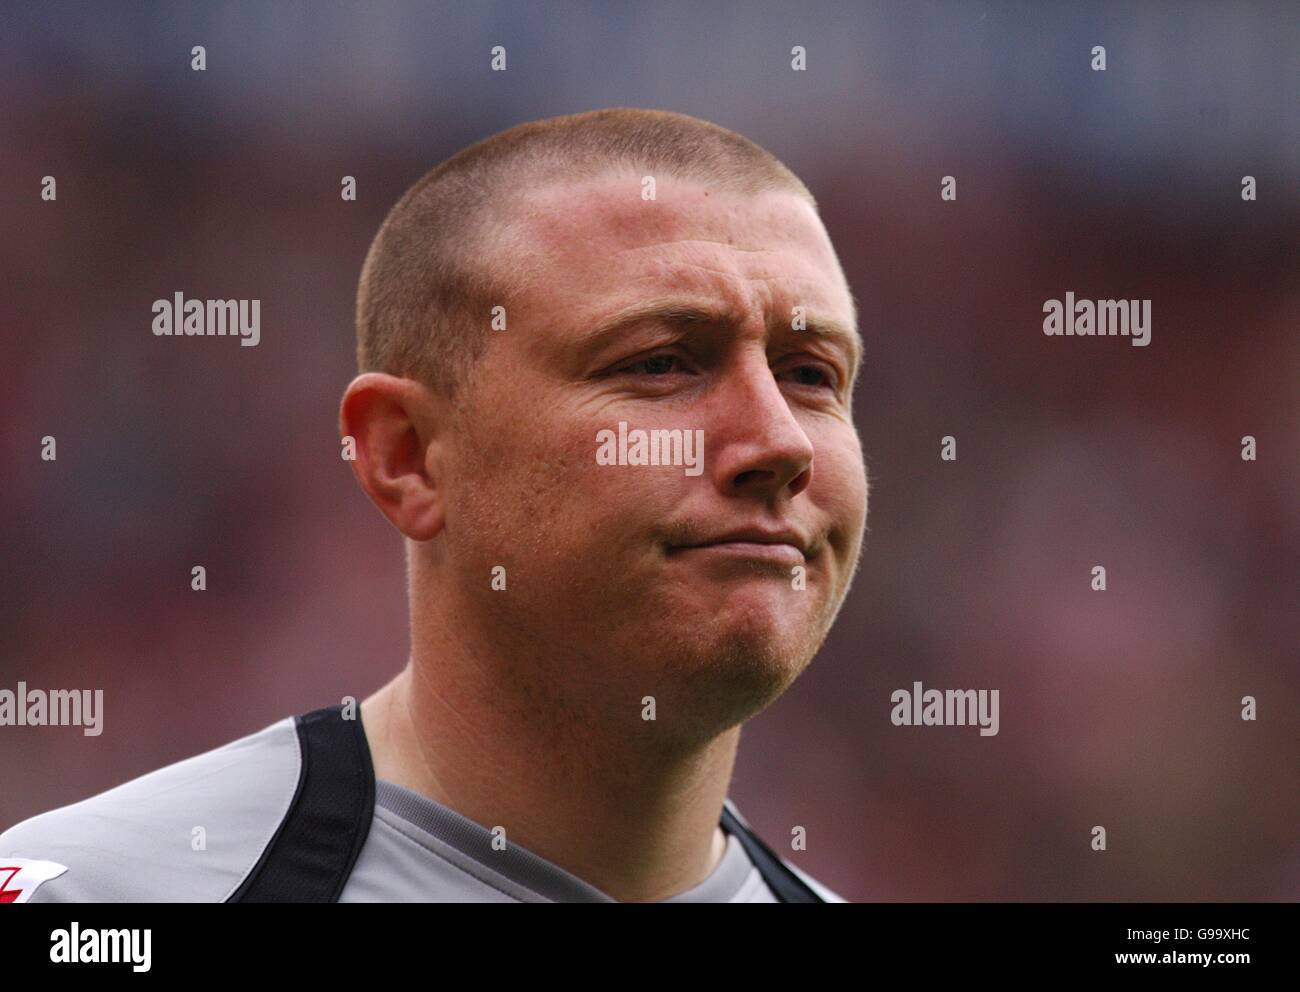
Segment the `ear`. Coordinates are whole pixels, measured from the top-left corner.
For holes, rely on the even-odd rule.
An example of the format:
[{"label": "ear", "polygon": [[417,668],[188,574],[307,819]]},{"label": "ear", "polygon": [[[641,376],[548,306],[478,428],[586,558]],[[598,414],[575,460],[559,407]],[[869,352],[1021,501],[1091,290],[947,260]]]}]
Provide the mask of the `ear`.
[{"label": "ear", "polygon": [[354,475],[370,499],[401,533],[415,541],[427,541],[438,535],[445,523],[445,488],[441,473],[443,445],[448,425],[443,415],[442,405],[428,388],[417,381],[369,371],[356,377],[346,388],[340,405],[339,424],[341,436],[355,439]]}]

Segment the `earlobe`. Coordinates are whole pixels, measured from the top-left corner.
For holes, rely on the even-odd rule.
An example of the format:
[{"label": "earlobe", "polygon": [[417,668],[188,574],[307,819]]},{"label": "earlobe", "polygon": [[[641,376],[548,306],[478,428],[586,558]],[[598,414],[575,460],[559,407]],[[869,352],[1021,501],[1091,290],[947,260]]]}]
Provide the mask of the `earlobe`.
[{"label": "earlobe", "polygon": [[434,405],[426,387],[410,379],[372,372],[360,375],[348,385],[340,405],[339,424],[342,437],[353,439],[352,471],[369,498],[400,532],[415,541],[427,541],[438,535],[444,523],[443,488],[438,477],[439,458],[437,449],[441,435],[433,413]]}]

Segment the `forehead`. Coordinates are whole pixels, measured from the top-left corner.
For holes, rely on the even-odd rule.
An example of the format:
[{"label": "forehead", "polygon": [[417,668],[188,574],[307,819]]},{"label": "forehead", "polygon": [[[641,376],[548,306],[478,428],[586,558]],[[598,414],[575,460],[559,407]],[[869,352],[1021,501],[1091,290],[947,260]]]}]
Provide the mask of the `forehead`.
[{"label": "forehead", "polygon": [[519,294],[515,304],[546,325],[546,311],[558,308],[561,316],[596,316],[643,299],[680,295],[709,299],[755,317],[788,314],[790,307],[801,305],[851,327],[854,323],[853,303],[832,246],[812,205],[798,195],[783,189],[756,194],[728,193],[692,180],[659,176],[654,200],[643,199],[641,177],[631,174],[613,174],[575,183],[557,183],[519,194],[508,215],[509,276],[513,276]]}]

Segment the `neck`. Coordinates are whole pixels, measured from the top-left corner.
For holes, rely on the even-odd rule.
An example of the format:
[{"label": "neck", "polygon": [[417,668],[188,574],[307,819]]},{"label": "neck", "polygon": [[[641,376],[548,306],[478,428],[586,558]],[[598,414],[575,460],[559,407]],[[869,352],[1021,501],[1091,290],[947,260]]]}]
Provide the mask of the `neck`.
[{"label": "neck", "polygon": [[[460,624],[443,624],[431,629],[413,623],[413,653],[404,672],[362,703],[362,717],[377,777],[394,782],[446,806],[488,828],[504,826],[506,843],[524,847],[622,902],[654,902],[688,890],[706,879],[721,859],[727,841],[719,825],[741,731],[738,725],[703,743],[667,747],[652,721],[641,721],[637,693],[629,706],[592,706],[541,688],[563,670],[538,662],[536,647],[527,653],[530,669],[542,677],[527,678],[516,657],[495,657]],[[614,711],[627,712],[625,720],[607,718]]]}]

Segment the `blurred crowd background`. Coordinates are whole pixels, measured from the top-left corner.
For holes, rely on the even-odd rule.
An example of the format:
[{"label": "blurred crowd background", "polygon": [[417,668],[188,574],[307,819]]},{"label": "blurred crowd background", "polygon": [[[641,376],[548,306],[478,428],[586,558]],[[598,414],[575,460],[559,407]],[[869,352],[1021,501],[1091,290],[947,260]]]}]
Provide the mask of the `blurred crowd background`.
[{"label": "blurred crowd background", "polygon": [[[338,450],[336,404],[354,369],[353,301],[362,258],[388,207],[426,170],[464,145],[522,121],[605,106],[646,106],[688,112],[744,133],[784,160],[813,190],[859,303],[866,356],[855,409],[873,484],[863,566],[825,648],[785,697],[746,725],[731,795],[760,834],[779,846],[797,823],[809,837],[796,862],[852,900],[1294,900],[1300,893],[1300,685],[1298,670],[1300,271],[1300,23],[1291,4],[964,4],[511,3],[7,4],[0,8],[1,418],[0,688],[104,688],[104,734],[90,739],[77,728],[0,728],[0,828],[257,730],[286,715],[369,694],[405,663],[407,639],[402,541],[360,492]],[[154,337],[150,304],[179,290],[189,297],[262,299],[262,343]],[[1001,733],[891,726],[889,694],[918,680],[928,688],[999,688]],[[1153,342],[1043,336],[1041,304],[1068,291],[1081,298],[1151,298]],[[191,565],[207,566],[209,591],[190,592]],[[790,71],[791,46],[807,46],[808,71]],[[489,71],[489,49],[506,46],[508,71]],[[1108,567],[1108,591],[1090,589],[1092,565]],[[957,462],[939,460],[942,436],[957,437]],[[942,176],[957,177],[958,201],[940,201]],[[57,202],[38,198],[43,175],[58,179]],[[39,459],[42,436],[57,437],[57,462]],[[358,202],[340,200],[344,175],[357,177]],[[206,46],[207,71],[191,71],[191,46]],[[1258,201],[1242,202],[1242,176],[1256,176]],[[1258,722],[1240,719],[1244,695],[1258,699]],[[1106,46],[1107,71],[1089,69],[1093,45]],[[1245,434],[1258,438],[1258,461],[1239,457]],[[1107,828],[1108,851],[1090,850],[1093,826]]]}]

